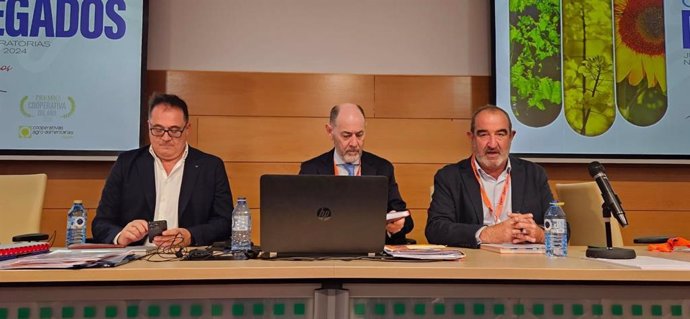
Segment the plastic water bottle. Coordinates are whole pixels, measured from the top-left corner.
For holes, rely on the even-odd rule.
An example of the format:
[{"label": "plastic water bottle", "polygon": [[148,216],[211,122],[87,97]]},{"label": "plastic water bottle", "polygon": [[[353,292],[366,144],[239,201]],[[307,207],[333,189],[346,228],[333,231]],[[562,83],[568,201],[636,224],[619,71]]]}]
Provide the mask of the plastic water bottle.
[{"label": "plastic water bottle", "polygon": [[73,244],[81,244],[85,243],[87,234],[87,211],[84,207],[81,200],[74,200],[73,204],[71,208],[68,212],[67,218],[66,235],[66,246]]},{"label": "plastic water bottle", "polygon": [[239,197],[236,205],[232,213],[232,224],[231,247],[232,251],[246,251],[251,250],[251,217],[245,197]]},{"label": "plastic water bottle", "polygon": [[563,203],[552,202],[546,213],[544,218],[545,236],[546,256],[554,256],[558,257],[567,256],[567,226],[565,214],[561,207]]}]

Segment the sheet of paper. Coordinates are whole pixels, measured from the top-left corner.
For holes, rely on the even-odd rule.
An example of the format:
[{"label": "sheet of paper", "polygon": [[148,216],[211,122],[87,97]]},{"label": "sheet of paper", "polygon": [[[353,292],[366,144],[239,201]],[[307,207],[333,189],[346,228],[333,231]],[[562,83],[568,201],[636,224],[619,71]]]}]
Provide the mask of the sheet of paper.
[{"label": "sheet of paper", "polygon": [[690,270],[690,262],[680,261],[662,258],[645,256],[638,256],[634,259],[611,259],[591,258],[589,259],[611,263],[619,265],[648,270],[679,270],[686,271]]},{"label": "sheet of paper", "polygon": [[524,254],[545,254],[545,245],[541,244],[519,244],[505,243],[503,244],[481,244],[480,248],[486,250],[503,253]]},{"label": "sheet of paper", "polygon": [[386,216],[388,221],[393,220],[395,220],[401,218],[406,217],[410,215],[409,211],[405,210],[406,211],[389,212]]},{"label": "sheet of paper", "polygon": [[436,260],[455,260],[463,258],[465,256],[463,252],[456,248],[432,248],[420,249],[419,247],[409,248],[411,245],[385,245],[384,251],[390,255],[397,258],[413,259]]}]

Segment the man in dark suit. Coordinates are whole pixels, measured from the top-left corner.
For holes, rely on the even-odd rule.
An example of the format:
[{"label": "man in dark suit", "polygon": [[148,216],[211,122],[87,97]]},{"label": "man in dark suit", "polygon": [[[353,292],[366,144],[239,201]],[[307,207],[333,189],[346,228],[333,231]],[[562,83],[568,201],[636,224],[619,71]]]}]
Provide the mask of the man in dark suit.
[{"label": "man in dark suit", "polygon": [[455,164],[447,165],[436,173],[434,180],[434,191],[429,209],[425,233],[429,243],[476,248],[482,243],[544,243],[544,232],[542,228],[545,213],[553,198],[544,169],[539,165],[509,155],[511,143],[515,135],[509,116],[504,110],[495,106],[489,105],[478,109],[472,117],[471,128],[467,134],[471,141],[473,153],[471,157]]},{"label": "man in dark suit", "polygon": [[[331,110],[329,122],[326,126],[326,131],[333,141],[335,148],[301,164],[300,174],[335,175],[349,175],[353,176],[368,175],[375,175],[386,176],[389,182],[388,191],[388,212],[399,212],[406,211],[406,203],[402,200],[394,174],[393,165],[388,161],[371,153],[363,151],[365,135],[365,118],[363,109],[358,105],[350,103],[335,105]],[[388,221],[385,227],[386,231],[386,244],[406,244],[406,239],[405,235],[411,231],[414,225],[411,216]]]},{"label": "man in dark suit", "polygon": [[166,220],[168,229],[153,239],[155,246],[185,246],[194,245],[201,246],[229,238],[231,233],[232,197],[226,172],[222,160],[215,156],[204,153],[188,145],[187,140],[191,127],[186,103],[176,95],[158,94],[153,96],[149,104],[149,131],[151,145],[122,153],[115,163],[106,182],[92,226],[92,232],[96,242],[111,243],[122,245],[143,244],[148,232],[148,221]]}]

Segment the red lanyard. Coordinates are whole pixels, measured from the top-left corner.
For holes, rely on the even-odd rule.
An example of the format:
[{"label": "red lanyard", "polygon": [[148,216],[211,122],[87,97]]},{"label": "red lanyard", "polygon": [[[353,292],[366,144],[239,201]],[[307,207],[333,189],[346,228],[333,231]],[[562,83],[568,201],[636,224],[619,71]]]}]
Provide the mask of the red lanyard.
[{"label": "red lanyard", "polygon": [[[354,176],[361,176],[361,163],[360,165],[356,165],[356,171],[354,172]],[[334,159],[334,173],[335,175],[339,175],[338,173],[338,169],[337,165]]]},{"label": "red lanyard", "polygon": [[475,162],[475,158],[473,155],[471,159],[470,159],[473,172],[479,184],[480,188],[481,196],[484,204],[494,216],[495,221],[497,224],[500,220],[500,215],[503,210],[508,190],[510,186],[510,173],[507,174],[506,180],[496,209],[495,210],[485,190],[481,179],[478,172]]}]

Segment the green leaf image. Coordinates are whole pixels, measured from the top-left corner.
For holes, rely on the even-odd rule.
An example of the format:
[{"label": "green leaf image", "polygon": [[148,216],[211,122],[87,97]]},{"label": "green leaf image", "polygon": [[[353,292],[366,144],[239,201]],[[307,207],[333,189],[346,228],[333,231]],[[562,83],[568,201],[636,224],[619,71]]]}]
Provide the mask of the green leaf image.
[{"label": "green leaf image", "polygon": [[560,8],[559,1],[553,0],[511,0],[509,4],[510,14],[510,40],[511,68],[510,72],[511,92],[511,108],[515,116],[521,123],[533,127],[539,127],[547,125],[556,119],[561,110],[560,43]]}]

